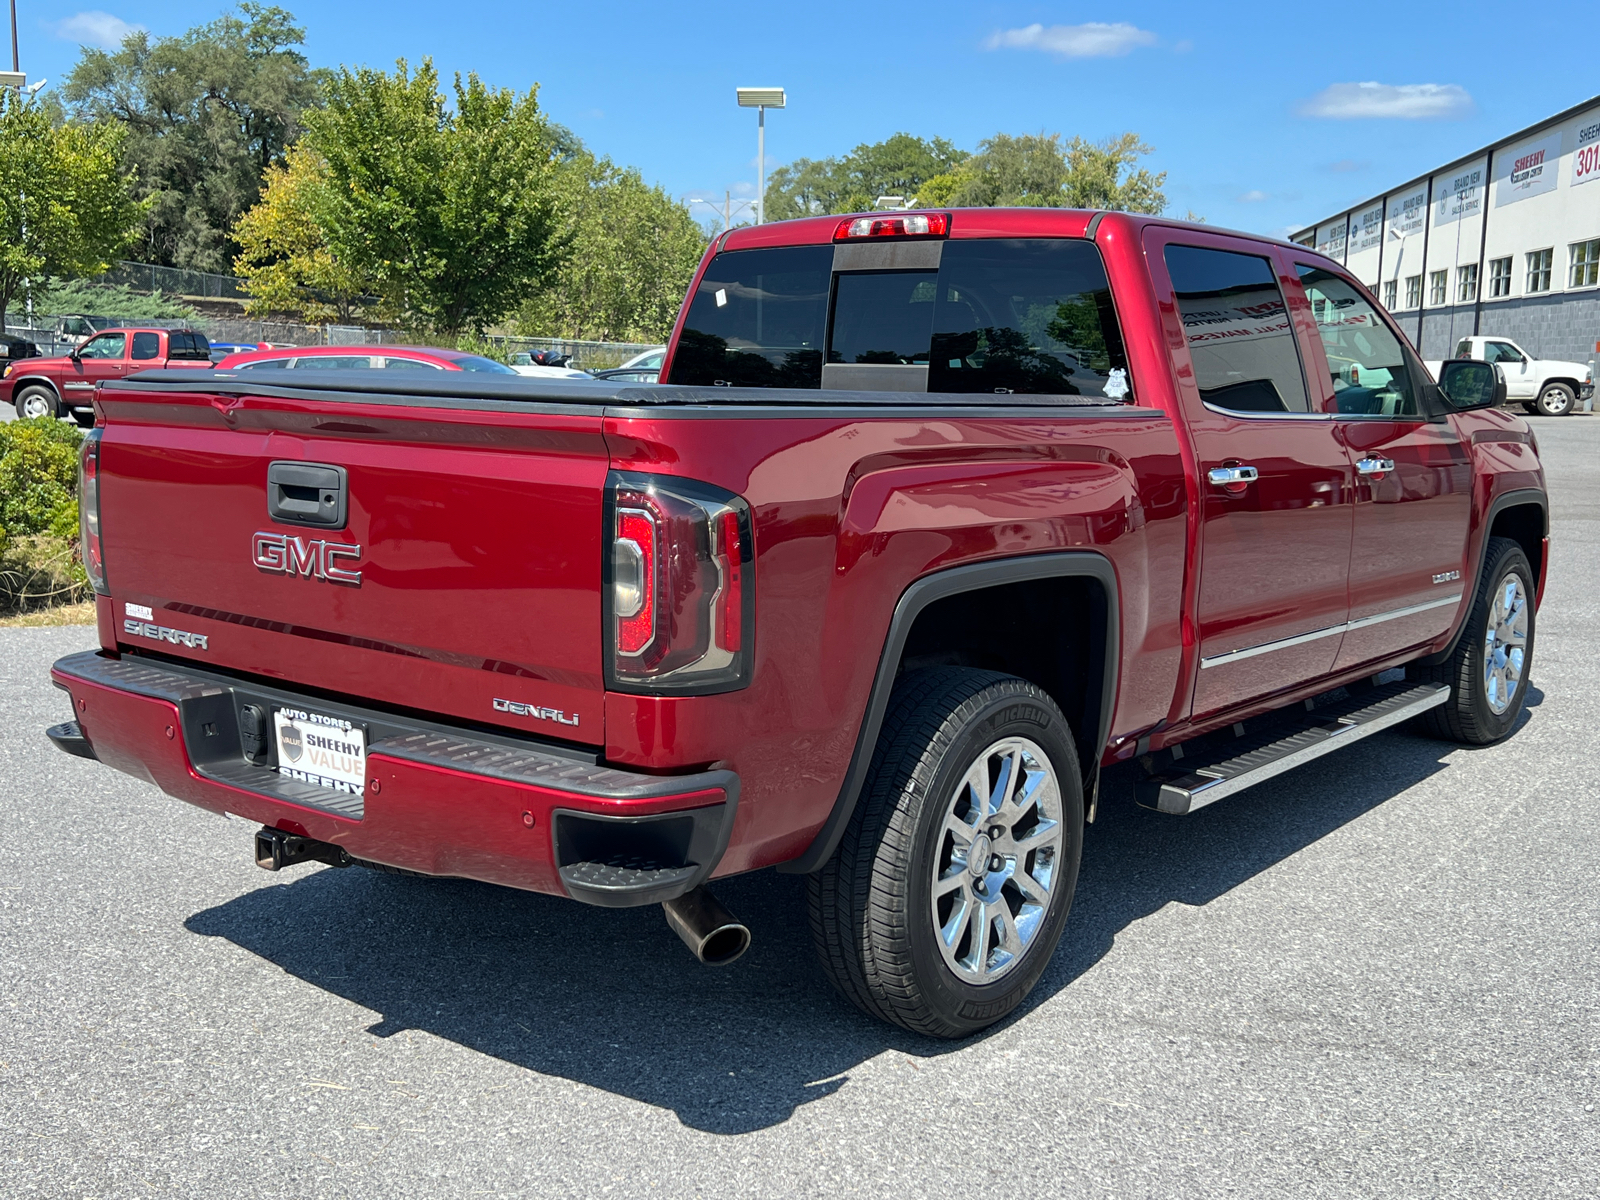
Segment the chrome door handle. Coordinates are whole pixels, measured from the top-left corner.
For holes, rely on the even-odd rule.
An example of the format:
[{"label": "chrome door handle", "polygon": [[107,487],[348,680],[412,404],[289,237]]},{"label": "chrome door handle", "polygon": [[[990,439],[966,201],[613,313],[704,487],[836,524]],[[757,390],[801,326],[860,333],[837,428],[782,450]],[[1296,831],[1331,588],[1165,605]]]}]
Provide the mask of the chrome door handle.
[{"label": "chrome door handle", "polygon": [[1208,472],[1208,479],[1212,484],[1221,486],[1254,482],[1259,478],[1258,470],[1252,466],[1241,465],[1239,466],[1219,467],[1211,468]]},{"label": "chrome door handle", "polygon": [[1358,473],[1365,476],[1380,475],[1395,471],[1395,464],[1393,460],[1379,457],[1369,456],[1358,461],[1356,465]]}]

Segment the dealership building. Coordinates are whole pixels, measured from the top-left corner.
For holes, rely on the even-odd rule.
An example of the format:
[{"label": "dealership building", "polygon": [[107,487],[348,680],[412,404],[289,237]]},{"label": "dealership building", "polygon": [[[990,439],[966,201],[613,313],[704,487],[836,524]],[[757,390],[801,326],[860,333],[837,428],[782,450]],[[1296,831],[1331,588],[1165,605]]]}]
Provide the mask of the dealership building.
[{"label": "dealership building", "polygon": [[1459,338],[1475,334],[1510,337],[1536,357],[1586,362],[1600,357],[1600,97],[1596,97],[1295,234],[1291,238],[1339,261],[1373,291],[1400,323],[1426,359],[1448,358]]}]

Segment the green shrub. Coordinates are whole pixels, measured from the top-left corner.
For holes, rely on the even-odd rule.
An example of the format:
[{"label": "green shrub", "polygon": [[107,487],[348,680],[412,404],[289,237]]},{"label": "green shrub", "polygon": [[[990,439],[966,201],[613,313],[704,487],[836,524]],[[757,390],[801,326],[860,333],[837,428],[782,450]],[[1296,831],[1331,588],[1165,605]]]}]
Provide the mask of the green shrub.
[{"label": "green shrub", "polygon": [[86,596],[86,580],[78,555],[77,459],[82,435],[73,425],[46,417],[0,424],[0,608],[24,609],[77,601]]}]

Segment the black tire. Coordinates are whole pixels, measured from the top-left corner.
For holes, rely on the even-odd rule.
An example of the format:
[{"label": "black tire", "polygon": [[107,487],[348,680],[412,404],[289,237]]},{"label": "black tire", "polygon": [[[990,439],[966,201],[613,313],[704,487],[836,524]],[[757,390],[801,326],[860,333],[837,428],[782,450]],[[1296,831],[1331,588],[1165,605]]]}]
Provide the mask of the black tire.
[{"label": "black tire", "polygon": [[1536,403],[1532,401],[1521,402],[1522,409],[1529,415],[1536,415],[1539,411]]},{"label": "black tire", "polygon": [[95,413],[91,410],[86,412],[77,410],[73,410],[72,415],[75,422],[80,428],[88,429],[93,427],[95,422]]},{"label": "black tire", "polygon": [[[1535,649],[1536,609],[1534,602],[1536,577],[1520,544],[1508,538],[1492,537],[1488,542],[1484,565],[1466,624],[1448,661],[1412,672],[1423,681],[1443,683],[1452,687],[1450,700],[1422,715],[1422,729],[1434,736],[1467,745],[1488,745],[1509,735],[1525,707]],[[1487,634],[1495,594],[1514,574],[1520,582],[1526,611],[1525,642],[1517,685],[1503,711],[1496,713],[1486,681]]]},{"label": "black tire", "polygon": [[1575,409],[1575,394],[1568,385],[1560,383],[1550,383],[1543,388],[1535,404],[1535,411],[1546,416],[1567,416]]},{"label": "black tire", "polygon": [[[819,957],[835,988],[864,1011],[921,1034],[946,1038],[965,1037],[1002,1019],[1020,1004],[1037,982],[1062,935],[1077,878],[1083,831],[1082,783],[1070,728],[1056,705],[1042,690],[1016,677],[966,668],[942,667],[908,673],[896,684],[857,807],[835,853],[808,881],[809,918]],[[1041,830],[1024,817],[1002,835],[1001,852],[975,861],[1018,865],[1036,887],[1041,872],[1049,878],[1047,902],[1023,910],[1017,876],[990,875],[952,860],[946,820],[953,802],[959,810],[969,768],[1007,739],[1026,739],[1047,758],[1059,804],[1059,838],[1048,860],[1008,842],[1014,832],[1027,839]],[[967,949],[996,975],[990,982],[970,982],[946,961],[936,930],[942,900],[935,901],[935,871],[941,871],[941,886],[959,877],[963,895],[992,887],[990,880],[1008,878],[977,913],[995,913],[1003,901],[1012,915],[988,918],[983,936],[970,918],[951,954]],[[1015,940],[1021,951],[995,967],[969,939],[980,936]],[[974,835],[966,848],[977,846],[992,818],[974,815]],[[1029,938],[1021,937],[1019,915],[1032,926]]]},{"label": "black tire", "polygon": [[[23,387],[15,397],[14,405],[19,419],[28,419],[32,416],[52,415],[57,417],[61,416],[58,398],[51,388],[42,385],[29,385]],[[48,412],[29,413],[30,401],[35,405],[41,407],[48,406]]]}]

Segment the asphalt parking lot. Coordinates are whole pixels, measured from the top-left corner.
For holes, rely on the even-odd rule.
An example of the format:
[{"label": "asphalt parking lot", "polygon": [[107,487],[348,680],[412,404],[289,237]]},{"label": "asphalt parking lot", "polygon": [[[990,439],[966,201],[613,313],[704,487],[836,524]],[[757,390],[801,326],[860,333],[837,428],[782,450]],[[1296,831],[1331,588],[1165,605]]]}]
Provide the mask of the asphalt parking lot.
[{"label": "asphalt parking lot", "polygon": [[654,909],[610,912],[480,885],[306,866],[267,876],[251,863],[250,828],[163,798],[153,787],[52,750],[41,730],[68,715],[46,672],[55,657],[93,644],[90,628],[0,629],[0,1065],[0,1195],[11,1197],[877,1196],[1592,1197],[1600,1193],[1600,776],[1592,741],[1600,674],[1600,419],[1538,420],[1553,496],[1554,560],[1539,626],[1531,710],[1509,743],[1475,752],[1393,731],[1184,819],[1134,808],[1126,775],[1115,776],[1087,842],[1077,904],[1063,945],[1028,1006],[1006,1025],[964,1043],[935,1044],[872,1022],[833,996],[812,960],[798,880],[768,872],[723,883],[718,893],[756,932],[752,952],[725,971],[697,966]]}]

